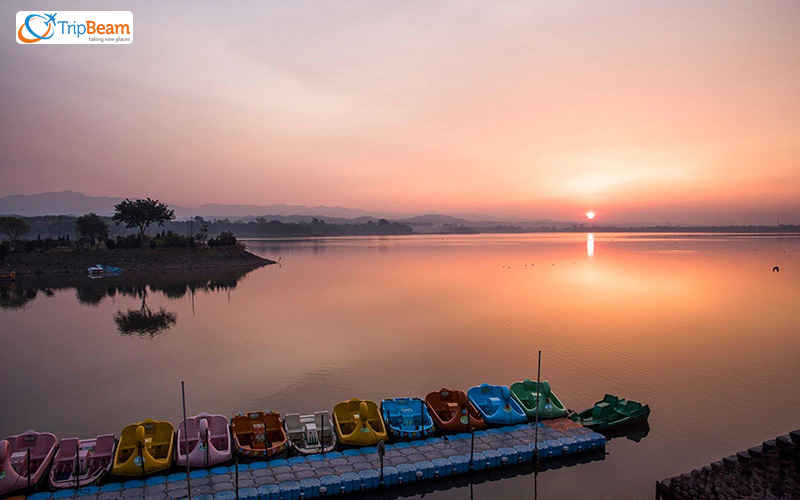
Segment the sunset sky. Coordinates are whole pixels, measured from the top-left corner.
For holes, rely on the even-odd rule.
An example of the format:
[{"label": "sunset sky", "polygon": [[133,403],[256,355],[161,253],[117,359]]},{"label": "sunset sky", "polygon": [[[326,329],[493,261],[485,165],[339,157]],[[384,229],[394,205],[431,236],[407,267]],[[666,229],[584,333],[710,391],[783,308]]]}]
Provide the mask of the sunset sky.
[{"label": "sunset sky", "polygon": [[[0,196],[71,189],[95,196],[149,196],[184,206],[219,203],[330,205],[413,214],[430,211],[576,220],[592,209],[602,221],[714,223],[800,223],[800,1],[694,1],[476,2],[472,1],[168,2],[13,2],[0,3],[6,33],[0,46],[0,173]],[[76,10],[131,10],[134,18],[134,43],[128,46],[18,45],[10,29],[17,10],[57,8]]]}]

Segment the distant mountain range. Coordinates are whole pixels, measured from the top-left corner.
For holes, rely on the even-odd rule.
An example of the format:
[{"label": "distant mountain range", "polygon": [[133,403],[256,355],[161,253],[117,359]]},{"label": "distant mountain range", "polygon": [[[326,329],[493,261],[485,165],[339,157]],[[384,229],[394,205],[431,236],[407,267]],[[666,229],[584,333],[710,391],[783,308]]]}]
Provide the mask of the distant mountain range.
[{"label": "distant mountain range", "polygon": [[[107,217],[114,213],[114,206],[125,199],[120,197],[95,197],[72,191],[62,191],[30,195],[11,195],[0,198],[0,214],[27,216],[56,215],[81,215],[91,212]],[[379,213],[372,213],[359,209],[321,206],[313,207],[280,204],[266,205],[241,205],[207,204],[192,208],[172,204],[165,201],[175,211],[176,217],[181,218],[194,216],[230,218],[242,218],[263,216],[267,214],[286,216],[319,216],[352,219],[360,217],[387,217],[396,218],[405,216],[401,214]]]},{"label": "distant mountain range", "polygon": [[[457,225],[470,223],[469,219],[459,218],[437,214],[412,215],[387,212],[370,212],[360,209],[342,207],[290,205],[282,204],[260,205],[230,204],[206,204],[191,208],[171,204],[165,201],[174,211],[178,219],[199,216],[206,218],[224,218],[252,220],[260,217],[283,222],[295,222],[306,221],[314,217],[333,223],[360,223],[383,218],[414,224],[429,224],[435,226],[446,224]],[[120,197],[95,197],[72,191],[62,191],[28,195],[11,195],[0,198],[0,215],[36,216],[51,215],[70,215],[77,216],[92,212],[102,216],[111,216],[114,212],[114,206],[125,199]],[[486,220],[493,219],[489,216],[478,216]]]}]

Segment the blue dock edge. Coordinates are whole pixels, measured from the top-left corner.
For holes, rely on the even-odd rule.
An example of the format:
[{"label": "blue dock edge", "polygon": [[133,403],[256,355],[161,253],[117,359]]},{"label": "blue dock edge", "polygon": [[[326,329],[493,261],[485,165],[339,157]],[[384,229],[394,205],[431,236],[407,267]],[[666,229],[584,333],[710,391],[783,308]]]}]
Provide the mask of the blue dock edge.
[{"label": "blue dock edge", "polygon": [[[331,453],[239,465],[239,499],[244,500],[299,500],[328,497],[465,474],[471,471],[494,469],[532,462],[537,457],[542,461],[606,448],[606,437],[585,428],[556,430],[539,423],[539,442],[534,443],[535,428],[533,424],[523,424],[474,432],[474,453],[470,453],[472,436],[467,433],[387,445],[382,477],[376,447],[371,447]],[[159,497],[170,500],[181,500],[186,497],[186,472],[176,472],[169,475],[152,476],[144,480],[135,479],[119,483],[109,483],[98,487],[35,493],[28,500],[68,499],[73,500],[152,500]],[[191,471],[192,498],[198,500],[233,500],[235,467],[231,466]]]}]

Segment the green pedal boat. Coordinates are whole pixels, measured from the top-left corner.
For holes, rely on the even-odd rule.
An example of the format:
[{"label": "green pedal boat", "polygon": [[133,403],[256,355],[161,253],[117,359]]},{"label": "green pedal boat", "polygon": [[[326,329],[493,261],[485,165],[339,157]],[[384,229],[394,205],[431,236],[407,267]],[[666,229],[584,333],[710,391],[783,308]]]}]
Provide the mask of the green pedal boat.
[{"label": "green pedal boat", "polygon": [[597,402],[593,407],[582,412],[571,415],[570,418],[574,421],[594,430],[602,430],[621,427],[633,424],[647,420],[650,410],[648,405],[642,405],[641,403],[624,399],[620,399],[614,395],[606,394],[602,401]]},{"label": "green pedal boat", "polygon": [[538,404],[538,415],[540,419],[547,419],[565,417],[568,413],[561,401],[552,393],[549,382],[543,380],[539,385],[537,382],[526,379],[525,381],[513,383],[510,388],[512,396],[522,407],[524,411],[529,418],[535,418]]}]

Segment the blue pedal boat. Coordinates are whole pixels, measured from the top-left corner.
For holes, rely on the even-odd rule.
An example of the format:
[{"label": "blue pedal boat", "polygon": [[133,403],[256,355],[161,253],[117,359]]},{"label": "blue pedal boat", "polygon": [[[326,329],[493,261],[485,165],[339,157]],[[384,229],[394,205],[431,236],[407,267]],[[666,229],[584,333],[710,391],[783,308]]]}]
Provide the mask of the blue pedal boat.
[{"label": "blue pedal boat", "polygon": [[382,400],[381,407],[381,412],[389,434],[392,438],[409,439],[417,439],[432,435],[434,431],[434,423],[423,400],[419,398],[392,398]]},{"label": "blue pedal boat", "polygon": [[472,387],[468,392],[468,397],[482,415],[487,424],[498,425],[511,425],[521,423],[527,421],[527,417],[523,409],[520,405],[512,396],[508,386],[490,385],[485,383],[480,386]]}]

